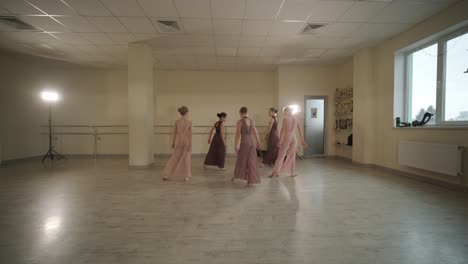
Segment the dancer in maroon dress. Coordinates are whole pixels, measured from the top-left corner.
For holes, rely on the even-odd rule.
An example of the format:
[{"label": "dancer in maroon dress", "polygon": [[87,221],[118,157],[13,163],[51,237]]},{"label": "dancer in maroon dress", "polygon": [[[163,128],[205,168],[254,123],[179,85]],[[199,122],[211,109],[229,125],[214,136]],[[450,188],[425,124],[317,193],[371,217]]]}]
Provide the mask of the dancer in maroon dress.
[{"label": "dancer in maroon dress", "polygon": [[277,117],[276,117],[278,110],[275,108],[270,108],[269,111],[269,115],[271,118],[269,124],[269,130],[267,133],[267,151],[263,158],[263,164],[271,166],[274,166],[276,160],[278,155],[279,149],[278,145],[279,143],[279,138],[277,121]]},{"label": "dancer in maroon dress", "polygon": [[[242,107],[240,110],[240,115],[241,119],[237,122],[237,127],[234,147],[237,155],[237,158],[234,173],[234,178],[231,180],[238,179],[247,180],[247,186],[250,186],[261,181],[258,165],[257,153],[256,150],[260,148],[260,140],[254,122],[248,116],[246,107]],[[239,143],[240,138],[240,146],[238,149]]]},{"label": "dancer in maroon dress", "polygon": [[[204,162],[204,169],[207,166],[216,166],[222,170],[225,170],[224,167],[226,151],[226,142],[225,133],[224,122],[226,118],[227,114],[223,112],[217,114],[219,121],[216,122],[210,131],[208,142],[210,146],[209,150]],[[217,131],[212,139],[212,135],[214,130]]]}]

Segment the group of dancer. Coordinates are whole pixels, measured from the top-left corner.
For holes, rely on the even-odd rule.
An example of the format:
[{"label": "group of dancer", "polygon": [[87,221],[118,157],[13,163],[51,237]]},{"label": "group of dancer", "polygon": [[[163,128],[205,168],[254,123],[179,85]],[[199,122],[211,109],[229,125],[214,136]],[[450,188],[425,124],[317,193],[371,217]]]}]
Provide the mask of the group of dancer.
[{"label": "group of dancer", "polygon": [[[267,135],[267,149],[266,153],[263,157],[263,164],[259,166],[257,155],[257,151],[261,151],[260,139],[254,122],[248,115],[248,111],[247,107],[241,107],[239,111],[240,118],[237,122],[234,148],[237,157],[232,181],[239,179],[247,181],[247,187],[261,182],[261,177],[259,168],[265,165],[273,167],[273,171],[269,176],[270,178],[278,177],[280,172],[284,171],[288,171],[291,177],[297,176],[295,169],[295,161],[297,150],[297,142],[295,134],[297,128],[303,148],[308,147],[305,143],[301,127],[293,115],[290,107],[283,108],[284,116],[280,132],[278,133],[277,109],[273,108],[269,109],[270,120]],[[185,106],[181,106],[178,110],[181,116],[175,123],[173,131],[172,145],[173,153],[169,159],[163,172],[163,180],[169,180],[170,177],[177,176],[183,176],[187,182],[191,177],[191,167],[190,169],[192,146],[192,123],[188,118],[189,109]],[[210,147],[203,165],[205,169],[209,166],[217,166],[220,170],[225,170],[226,143],[225,128],[224,124],[228,115],[223,112],[217,114],[219,120],[215,123],[210,131],[208,141]]]}]

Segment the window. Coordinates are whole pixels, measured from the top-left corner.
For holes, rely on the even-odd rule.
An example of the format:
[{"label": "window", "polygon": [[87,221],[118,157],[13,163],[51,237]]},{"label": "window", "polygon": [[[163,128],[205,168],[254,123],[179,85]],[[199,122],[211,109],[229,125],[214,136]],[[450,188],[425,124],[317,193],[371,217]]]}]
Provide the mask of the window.
[{"label": "window", "polygon": [[434,115],[428,124],[437,125],[468,125],[468,29],[444,37],[406,53],[405,57],[406,69],[406,117],[408,121],[421,120],[425,113],[429,112]]},{"label": "window", "polygon": [[449,40],[446,43],[446,55],[444,71],[444,86],[445,90],[444,99],[444,121],[468,121],[468,71],[468,46],[468,32],[462,35]]},{"label": "window", "polygon": [[[435,110],[437,93],[437,53],[438,47],[437,43],[430,46],[409,54],[407,58],[408,76],[408,92],[409,96],[408,105],[408,109],[410,116],[410,120],[421,120],[426,112],[431,112],[432,114],[436,114]],[[432,118],[431,121],[434,122],[435,118]]]}]

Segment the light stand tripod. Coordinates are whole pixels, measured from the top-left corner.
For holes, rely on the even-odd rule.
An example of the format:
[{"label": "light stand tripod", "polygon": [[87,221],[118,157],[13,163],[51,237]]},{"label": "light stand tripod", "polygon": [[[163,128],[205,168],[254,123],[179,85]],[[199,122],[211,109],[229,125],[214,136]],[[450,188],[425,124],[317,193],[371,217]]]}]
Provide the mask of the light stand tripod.
[{"label": "light stand tripod", "polygon": [[56,157],[59,159],[66,159],[63,155],[54,150],[52,142],[52,128],[51,109],[51,104],[49,101],[49,117],[48,121],[49,127],[49,148],[45,155],[44,155],[42,159],[42,163],[43,163],[45,159],[49,157],[52,161]]}]

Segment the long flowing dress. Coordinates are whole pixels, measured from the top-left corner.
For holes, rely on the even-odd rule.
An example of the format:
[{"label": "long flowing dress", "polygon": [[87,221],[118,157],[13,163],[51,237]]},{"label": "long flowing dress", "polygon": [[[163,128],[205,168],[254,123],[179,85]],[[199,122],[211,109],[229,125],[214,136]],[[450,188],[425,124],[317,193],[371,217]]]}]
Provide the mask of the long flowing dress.
[{"label": "long flowing dress", "polygon": [[[254,130],[255,126],[252,120],[246,116],[241,119],[241,126],[240,130],[241,136],[241,140],[234,171],[234,178],[239,179],[246,180],[250,184],[260,183],[261,180],[260,175],[258,168],[258,164],[256,148]],[[249,126],[246,121],[248,119],[250,123]]]},{"label": "long flowing dress", "polygon": [[[297,122],[295,118],[291,116],[286,116],[283,120],[283,128],[284,126],[283,134],[280,141],[278,157],[277,157],[273,171],[277,173],[288,170],[294,176],[295,165],[295,161],[297,150],[297,141],[295,135],[295,127],[297,126]],[[287,156],[286,161],[285,158],[286,154]]]},{"label": "long flowing dress", "polygon": [[174,147],[173,152],[170,158],[167,163],[163,173],[164,178],[168,178],[174,176],[182,176],[186,178],[191,177],[191,172],[190,165],[191,161],[192,143],[192,122],[184,118],[181,118],[176,121],[175,125],[176,133],[176,138]]},{"label": "long flowing dress", "polygon": [[222,138],[221,129],[222,121],[217,121],[214,126],[216,132],[212,139],[209,150],[204,162],[204,165],[213,166],[217,166],[220,168],[224,168],[226,151],[226,148]]},{"label": "long flowing dress", "polygon": [[268,135],[267,144],[267,151],[263,158],[263,164],[272,166],[274,165],[278,155],[279,150],[278,145],[279,141],[278,130],[277,120],[275,116],[272,119],[273,123],[270,131]]}]

